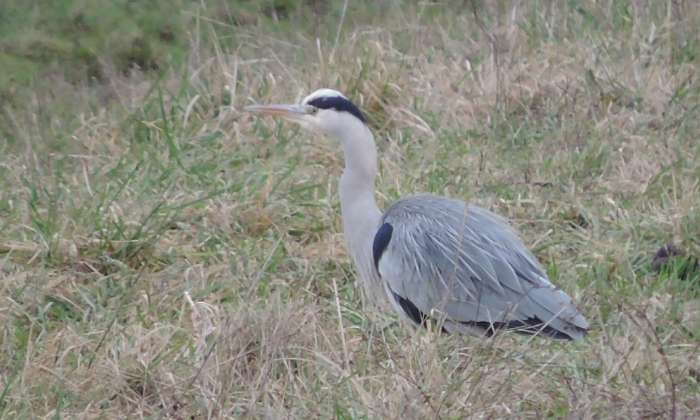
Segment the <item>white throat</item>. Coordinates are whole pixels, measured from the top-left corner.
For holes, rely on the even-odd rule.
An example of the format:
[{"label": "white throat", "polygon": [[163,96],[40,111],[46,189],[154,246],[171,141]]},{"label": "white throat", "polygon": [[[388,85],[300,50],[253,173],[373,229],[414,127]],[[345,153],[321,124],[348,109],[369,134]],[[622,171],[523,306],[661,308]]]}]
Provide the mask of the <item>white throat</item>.
[{"label": "white throat", "polygon": [[362,129],[344,131],[344,133],[360,133],[355,135],[338,134],[344,150],[345,168],[341,177],[339,188],[342,214],[345,226],[345,236],[350,236],[364,226],[376,229],[381,214],[374,199],[374,183],[377,173],[377,153],[373,137],[370,131],[365,125],[358,122],[357,124]]},{"label": "white throat", "polygon": [[339,190],[345,238],[350,252],[365,286],[371,288],[377,286],[374,281],[375,277],[372,258],[372,243],[381,218],[381,213],[374,200],[374,183],[377,173],[377,154],[373,136],[369,129],[359,121],[353,122],[353,127],[334,134],[341,142],[344,150],[345,168],[340,180]]}]

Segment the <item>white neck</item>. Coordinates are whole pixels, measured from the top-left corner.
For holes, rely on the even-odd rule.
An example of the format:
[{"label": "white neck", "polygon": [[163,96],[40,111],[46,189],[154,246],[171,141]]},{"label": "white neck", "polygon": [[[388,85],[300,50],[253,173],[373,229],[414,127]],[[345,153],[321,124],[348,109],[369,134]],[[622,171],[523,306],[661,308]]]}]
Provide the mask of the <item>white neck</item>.
[{"label": "white neck", "polygon": [[381,213],[376,204],[374,197],[374,181],[377,174],[377,153],[372,133],[366,126],[357,120],[349,129],[340,131],[334,134],[340,139],[344,150],[345,168],[340,180],[339,190],[344,228],[344,232],[349,249],[362,277],[368,280],[372,277],[372,242],[381,217]]}]

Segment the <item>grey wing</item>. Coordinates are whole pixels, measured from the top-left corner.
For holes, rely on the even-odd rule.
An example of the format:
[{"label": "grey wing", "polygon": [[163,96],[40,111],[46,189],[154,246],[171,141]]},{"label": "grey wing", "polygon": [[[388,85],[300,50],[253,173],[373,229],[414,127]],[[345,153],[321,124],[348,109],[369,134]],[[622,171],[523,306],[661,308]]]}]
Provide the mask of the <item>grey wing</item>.
[{"label": "grey wing", "polygon": [[588,327],[588,323],[575,307],[567,294],[553,286],[535,258],[505,221],[489,211],[454,200],[431,196],[415,196],[398,201],[386,211],[375,239],[373,254],[377,271],[394,306],[412,320],[421,323],[428,317],[440,317],[444,319],[443,327],[450,332],[480,330],[490,334],[496,329],[505,328],[528,334],[539,334],[557,338],[576,339],[582,337]]}]

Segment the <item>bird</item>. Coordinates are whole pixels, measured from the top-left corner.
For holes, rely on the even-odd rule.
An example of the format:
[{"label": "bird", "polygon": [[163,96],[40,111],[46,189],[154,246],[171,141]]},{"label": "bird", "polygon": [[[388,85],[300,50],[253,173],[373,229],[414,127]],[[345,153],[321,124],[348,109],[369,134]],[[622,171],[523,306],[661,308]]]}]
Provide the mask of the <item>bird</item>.
[{"label": "bird", "polygon": [[455,199],[428,194],[419,194],[400,199],[381,212],[375,200],[375,179],[378,174],[377,148],[365,114],[343,94],[333,89],[321,88],[306,96],[301,102],[293,104],[251,105],[243,109],[251,114],[276,116],[298,124],[303,128],[338,140],[344,153],[344,168],[339,181],[339,195],[345,242],[361,282],[368,286],[365,290],[375,290],[383,294],[400,317],[417,326],[435,326],[443,333],[490,337],[502,331],[513,331],[520,334],[566,340],[581,340],[589,329],[589,323],[565,292],[553,285],[537,259],[526,247],[512,226],[502,217],[486,209]]}]

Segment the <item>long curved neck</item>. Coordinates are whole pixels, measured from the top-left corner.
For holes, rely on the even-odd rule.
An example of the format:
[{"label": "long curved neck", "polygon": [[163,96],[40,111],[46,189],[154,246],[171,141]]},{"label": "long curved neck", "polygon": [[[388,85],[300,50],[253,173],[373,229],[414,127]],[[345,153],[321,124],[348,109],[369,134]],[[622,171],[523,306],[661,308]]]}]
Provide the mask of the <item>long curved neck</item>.
[{"label": "long curved neck", "polygon": [[357,126],[337,134],[341,141],[344,150],[345,168],[340,180],[339,191],[345,236],[352,255],[361,271],[372,267],[362,267],[367,265],[366,257],[371,257],[371,242],[381,217],[381,213],[376,204],[374,197],[374,183],[377,173],[377,153],[373,136],[369,129],[358,121]]},{"label": "long curved neck", "polygon": [[377,173],[377,154],[373,136],[370,131],[366,126],[362,125],[361,130],[351,130],[352,134],[343,133],[341,140],[344,152],[345,166],[341,179],[340,186],[341,205],[350,208],[359,200],[365,199],[376,208],[374,200],[374,183]]}]

